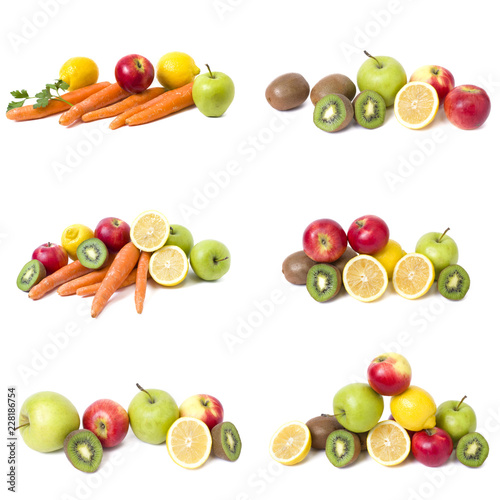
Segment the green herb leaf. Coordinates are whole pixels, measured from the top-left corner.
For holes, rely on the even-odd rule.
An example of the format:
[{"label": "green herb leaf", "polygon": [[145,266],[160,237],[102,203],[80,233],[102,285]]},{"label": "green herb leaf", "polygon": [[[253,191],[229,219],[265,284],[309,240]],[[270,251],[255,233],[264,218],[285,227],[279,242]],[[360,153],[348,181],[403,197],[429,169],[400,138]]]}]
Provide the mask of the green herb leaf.
[{"label": "green herb leaf", "polygon": [[7,111],[8,111],[15,108],[22,107],[25,101],[25,99],[24,99],[20,101],[12,101],[8,104]]},{"label": "green herb leaf", "polygon": [[[27,91],[23,89],[24,90],[16,90],[11,92],[11,94],[14,98],[25,99],[29,98],[29,95]],[[18,107],[20,106],[15,106]]]}]

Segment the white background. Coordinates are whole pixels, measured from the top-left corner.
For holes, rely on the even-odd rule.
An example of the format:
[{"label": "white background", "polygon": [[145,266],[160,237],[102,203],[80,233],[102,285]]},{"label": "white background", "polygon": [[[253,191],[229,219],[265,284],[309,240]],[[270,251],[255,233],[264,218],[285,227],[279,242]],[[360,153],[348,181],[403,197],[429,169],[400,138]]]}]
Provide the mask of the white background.
[{"label": "white background", "polygon": [[[3,387],[17,385],[19,407],[31,393],[50,389],[69,397],[81,414],[90,403],[106,396],[127,407],[136,392],[135,383],[168,391],[179,402],[201,391],[218,397],[243,438],[243,453],[236,464],[211,459],[198,471],[186,471],[173,464],[164,445],[152,446],[138,441],[131,431],[122,445],[106,454],[99,473],[87,476],[72,468],[62,452],[39,454],[18,441],[18,498],[174,497],[239,500],[337,495],[388,499],[465,498],[491,488],[499,465],[500,400],[497,389],[497,303],[498,116],[497,18],[488,11],[492,2],[411,1],[303,2],[234,0],[178,2],[58,2],[49,16],[43,14],[40,0],[1,6],[3,76],[0,85],[5,106],[11,90],[25,88],[34,93],[58,76],[59,67],[71,56],[89,56],[98,63],[102,80],[113,81],[115,62],[133,51],[155,62],[166,52],[177,50],[191,54],[203,72],[204,62],[234,78],[236,99],[223,119],[208,119],[194,109],[146,126],[107,132],[108,120],[64,129],[55,117],[27,123],[1,121],[2,157],[0,252],[4,266],[1,283],[3,347]],[[396,469],[383,468],[365,454],[352,467],[336,471],[321,452],[312,452],[303,463],[290,469],[274,463],[267,452],[271,435],[282,423],[331,411],[334,392],[349,382],[363,380],[371,358],[388,350],[402,351],[413,367],[413,383],[430,391],[437,403],[466,395],[491,446],[490,457],[482,468],[471,471],[452,458],[446,467],[432,470],[410,459]],[[115,216],[129,221],[146,209],[156,209],[191,229],[196,241],[211,238],[223,241],[232,252],[232,270],[218,283],[201,282],[190,273],[184,284],[171,290],[149,285],[143,315],[135,314],[132,288],[118,293],[97,320],[89,319],[89,299],[52,295],[33,303],[13,283],[35,247],[49,240],[58,242],[64,227],[78,222],[93,227],[104,217]],[[390,289],[378,302],[364,305],[344,293],[331,303],[316,304],[302,287],[289,286],[280,272],[283,258],[301,248],[301,234],[310,221],[323,217],[335,218],[346,229],[358,215],[377,214],[388,222],[392,237],[411,252],[420,235],[448,227],[460,250],[460,262],[470,273],[472,285],[466,300],[456,303],[442,300],[434,288],[421,301],[405,301]],[[264,100],[265,87],[278,75],[293,71],[302,73],[311,85],[329,73],[345,73],[353,79],[365,58],[360,48],[399,59],[409,75],[421,65],[440,64],[453,72],[457,85],[469,83],[487,88],[494,108],[488,121],[480,130],[463,132],[450,124],[441,110],[432,125],[418,133],[401,127],[390,110],[384,127],[371,131],[353,126],[338,134],[323,133],[313,125],[311,102],[289,113],[276,113]],[[395,187],[388,182],[388,173],[405,175]],[[63,347],[54,349],[54,336],[66,339]],[[224,188],[214,185],[213,176],[226,179]],[[224,338],[241,339],[232,349]],[[33,369],[31,376],[22,375],[23,366]],[[221,174],[230,164],[232,176]],[[241,327],[250,319],[255,327]]]}]

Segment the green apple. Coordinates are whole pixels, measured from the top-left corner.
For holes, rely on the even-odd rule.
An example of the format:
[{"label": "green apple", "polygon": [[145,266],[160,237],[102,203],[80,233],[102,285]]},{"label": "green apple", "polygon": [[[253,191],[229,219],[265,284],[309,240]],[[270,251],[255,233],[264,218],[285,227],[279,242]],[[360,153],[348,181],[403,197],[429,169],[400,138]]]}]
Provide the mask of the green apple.
[{"label": "green apple", "polygon": [[51,452],[63,448],[64,440],[69,433],[80,428],[80,418],[76,408],[68,399],[60,394],[49,391],[35,393],[27,398],[21,407],[19,421],[19,431],[26,445],[35,450],[41,452]]},{"label": "green apple", "polygon": [[176,225],[172,224],[170,227],[170,232],[166,244],[166,246],[172,245],[180,247],[188,258],[194,243],[194,240],[191,232],[185,227],[181,225]]},{"label": "green apple", "polygon": [[404,69],[400,63],[392,57],[384,56],[373,57],[366,50],[365,53],[369,58],[361,66],[358,71],[357,78],[357,84],[360,91],[371,90],[380,94],[384,99],[387,107],[394,105],[395,98],[400,89],[407,83],[407,76]]},{"label": "green apple", "polygon": [[439,405],[436,412],[436,426],[446,431],[451,437],[455,448],[461,437],[476,430],[477,422],[474,410],[467,404],[463,402],[465,397],[460,401],[449,400]]},{"label": "green apple", "polygon": [[191,267],[198,277],[204,280],[211,281],[219,279],[229,271],[231,259],[229,249],[222,243],[215,240],[203,240],[195,245],[191,250],[190,259]]},{"label": "green apple", "polygon": [[230,77],[221,72],[212,72],[207,64],[208,73],[200,75],[194,80],[192,91],[193,100],[198,109],[205,115],[209,117],[220,117],[228,108],[234,99],[235,91],[234,83]]},{"label": "green apple", "polygon": [[145,390],[138,384],[136,385],[141,391],[131,400],[128,410],[130,425],[135,435],[141,440],[150,444],[160,444],[166,441],[167,432],[173,422],[179,418],[179,409],[174,399],[165,391],[154,389]]},{"label": "green apple", "polygon": [[343,425],[347,430],[358,433],[367,432],[377,424],[380,419],[384,408],[384,404],[382,396],[376,392],[367,383],[352,383],[340,389],[335,395],[333,400],[334,414],[341,425]]},{"label": "green apple", "polygon": [[435,279],[437,280],[441,271],[450,265],[457,264],[459,255],[457,246],[454,240],[446,234],[449,230],[449,227],[444,233],[432,232],[427,233],[420,238],[417,242],[415,252],[425,255],[430,259],[434,267],[435,273]]}]

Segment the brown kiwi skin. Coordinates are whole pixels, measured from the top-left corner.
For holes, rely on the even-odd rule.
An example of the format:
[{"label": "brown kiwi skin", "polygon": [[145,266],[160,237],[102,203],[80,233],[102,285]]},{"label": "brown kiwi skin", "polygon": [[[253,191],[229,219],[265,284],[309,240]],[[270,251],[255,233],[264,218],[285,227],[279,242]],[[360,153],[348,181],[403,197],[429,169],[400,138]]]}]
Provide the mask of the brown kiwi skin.
[{"label": "brown kiwi skin", "polygon": [[344,268],[348,261],[357,256],[358,254],[350,247],[348,245],[345,251],[340,258],[335,261],[330,264],[333,264],[340,272],[341,276],[342,276]]},{"label": "brown kiwi skin", "polygon": [[311,100],[314,105],[322,98],[331,94],[341,94],[348,98],[351,102],[356,94],[356,86],[347,76],[340,74],[331,74],[318,81],[312,89],[310,95]]},{"label": "brown kiwi skin", "polygon": [[290,110],[299,106],[308,98],[310,89],[309,84],[301,74],[297,73],[288,73],[278,77],[271,82],[266,89],[265,94],[267,100],[271,106],[275,109],[282,111]]},{"label": "brown kiwi skin", "polygon": [[216,425],[211,429],[212,441],[212,454],[216,457],[227,461],[231,461],[229,457],[226,454],[222,445],[221,440],[221,427],[226,422],[221,422]]},{"label": "brown kiwi skin", "polygon": [[310,268],[318,263],[307,257],[304,251],[297,251],[286,258],[282,265],[282,271],[286,280],[295,285],[305,285],[307,281],[307,274]]},{"label": "brown kiwi skin", "polygon": [[311,447],[314,449],[325,450],[327,437],[334,431],[340,429],[344,429],[344,427],[340,424],[335,416],[323,414],[321,416],[315,417],[309,420],[306,424],[310,431],[311,435]]},{"label": "brown kiwi skin", "polygon": [[367,449],[367,436],[369,431],[361,433],[357,433],[360,443],[360,451],[366,451]]}]

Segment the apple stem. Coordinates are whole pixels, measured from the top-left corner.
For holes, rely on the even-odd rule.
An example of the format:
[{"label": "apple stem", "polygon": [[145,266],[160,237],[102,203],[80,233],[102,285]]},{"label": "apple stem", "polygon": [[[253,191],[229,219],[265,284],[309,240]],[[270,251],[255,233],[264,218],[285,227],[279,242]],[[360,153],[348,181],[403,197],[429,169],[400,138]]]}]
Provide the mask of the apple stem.
[{"label": "apple stem", "polygon": [[27,423],[20,425],[16,427],[15,427],[14,431],[16,431],[20,428],[24,427],[30,424],[28,421]]},{"label": "apple stem", "polygon": [[451,229],[449,228],[447,228],[440,237],[438,241],[438,243],[440,243],[445,234]]},{"label": "apple stem", "polygon": [[210,79],[211,78],[213,79],[214,77],[208,64],[205,64],[208,69],[210,75]]},{"label": "apple stem", "polygon": [[366,55],[371,58],[372,58],[377,62],[379,70],[380,69],[383,67],[379,61],[373,56],[370,54],[365,50],[364,51],[365,55]]},{"label": "apple stem", "polygon": [[459,408],[463,402],[466,398],[468,396],[464,396],[455,408],[455,411],[458,411]]},{"label": "apple stem", "polygon": [[229,257],[227,256],[221,259],[214,259],[214,263],[215,261],[216,263],[224,261],[228,259]]},{"label": "apple stem", "polygon": [[152,403],[154,403],[154,399],[150,394],[150,393],[143,388],[139,383],[136,383],[136,385],[140,390],[144,392],[149,396],[151,404]]},{"label": "apple stem", "polygon": [[173,235],[174,234],[173,229],[170,225],[169,233],[170,231],[170,235]]}]

